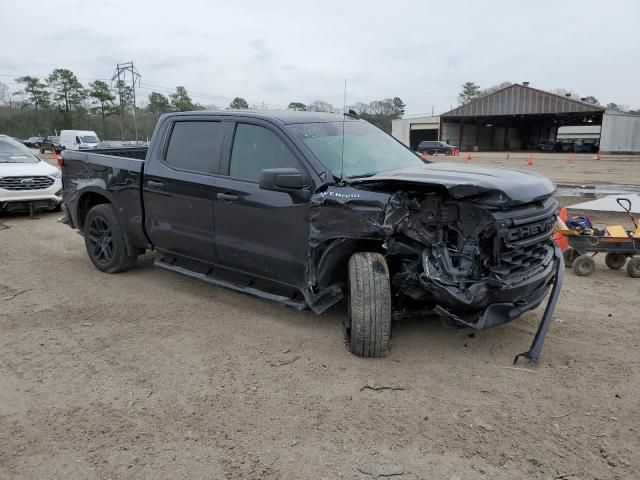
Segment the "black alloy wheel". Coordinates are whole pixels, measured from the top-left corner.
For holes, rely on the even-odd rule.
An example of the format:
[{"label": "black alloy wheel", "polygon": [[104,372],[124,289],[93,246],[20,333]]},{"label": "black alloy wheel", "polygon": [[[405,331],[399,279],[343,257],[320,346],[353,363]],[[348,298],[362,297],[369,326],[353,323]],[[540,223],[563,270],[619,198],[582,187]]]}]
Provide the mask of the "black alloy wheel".
[{"label": "black alloy wheel", "polygon": [[95,216],[88,225],[87,236],[88,241],[92,248],[93,258],[99,263],[107,265],[112,261],[114,254],[114,249],[113,236],[110,228],[105,219],[99,216]]}]

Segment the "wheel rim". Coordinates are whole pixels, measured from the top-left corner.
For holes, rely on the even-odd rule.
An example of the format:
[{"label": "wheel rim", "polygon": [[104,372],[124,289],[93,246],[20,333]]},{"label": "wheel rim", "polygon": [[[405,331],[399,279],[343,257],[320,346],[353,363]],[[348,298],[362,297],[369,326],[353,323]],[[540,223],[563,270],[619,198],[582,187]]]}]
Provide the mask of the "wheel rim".
[{"label": "wheel rim", "polygon": [[113,238],[111,231],[106,221],[101,217],[95,217],[90,222],[88,230],[88,239],[94,259],[100,263],[106,264],[110,262],[113,258],[114,251]]},{"label": "wheel rim", "polygon": [[591,266],[589,262],[585,261],[580,261],[577,267],[580,273],[586,274],[590,272],[591,270]]}]

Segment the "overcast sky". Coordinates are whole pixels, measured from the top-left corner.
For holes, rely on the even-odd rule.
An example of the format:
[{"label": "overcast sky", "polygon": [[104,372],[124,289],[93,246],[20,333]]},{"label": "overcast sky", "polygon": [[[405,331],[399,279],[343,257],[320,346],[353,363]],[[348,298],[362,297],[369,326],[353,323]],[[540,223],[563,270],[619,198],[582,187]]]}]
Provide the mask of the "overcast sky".
[{"label": "overcast sky", "polygon": [[242,96],[250,102],[285,106],[291,101],[311,102],[319,98],[341,107],[345,76],[348,80],[347,103],[399,96],[406,102],[407,113],[444,112],[453,104],[465,80],[487,87],[506,81],[531,81],[531,86],[543,89],[563,88],[584,96],[593,95],[603,103],[614,102],[640,108],[640,0],[615,0],[547,1],[392,1],[380,2],[361,0],[180,1],[112,0],[105,1],[57,0],[53,3],[28,0],[0,0],[0,81],[10,84],[16,75],[45,75],[58,66],[72,69],[85,84],[94,79],[111,79],[116,63],[133,60],[142,77],[140,96],[184,84],[197,102],[225,107],[233,96]]}]

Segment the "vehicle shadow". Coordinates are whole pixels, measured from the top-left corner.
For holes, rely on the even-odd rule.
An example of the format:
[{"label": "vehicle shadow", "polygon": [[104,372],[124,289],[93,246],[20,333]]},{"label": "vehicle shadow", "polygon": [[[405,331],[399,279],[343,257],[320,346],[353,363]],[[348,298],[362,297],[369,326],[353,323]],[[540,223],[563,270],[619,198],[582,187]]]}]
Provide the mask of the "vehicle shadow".
[{"label": "vehicle shadow", "polygon": [[[153,263],[160,255],[150,252],[140,256],[136,267],[125,274],[129,277],[149,277],[142,280],[132,279],[143,290],[157,291],[170,288],[186,301],[199,305],[203,302],[212,302],[211,310],[217,320],[220,315],[234,317],[239,331],[254,329],[262,322],[266,322],[259,330],[266,330],[275,327],[279,334],[285,336],[282,341],[299,342],[302,337],[305,344],[321,353],[332,349],[338,344],[345,346],[343,323],[347,317],[347,308],[344,300],[319,316],[308,310],[300,311],[271,301],[221,287],[214,286],[179,274],[154,267]],[[391,350],[386,358],[421,361],[427,355],[430,359],[489,362],[509,365],[514,355],[528,349],[540,312],[528,312],[521,318],[512,323],[487,330],[477,331],[467,327],[459,328],[448,324],[436,315],[424,315],[392,321]],[[473,359],[467,355],[473,352]],[[321,345],[326,340],[328,345]]]}]

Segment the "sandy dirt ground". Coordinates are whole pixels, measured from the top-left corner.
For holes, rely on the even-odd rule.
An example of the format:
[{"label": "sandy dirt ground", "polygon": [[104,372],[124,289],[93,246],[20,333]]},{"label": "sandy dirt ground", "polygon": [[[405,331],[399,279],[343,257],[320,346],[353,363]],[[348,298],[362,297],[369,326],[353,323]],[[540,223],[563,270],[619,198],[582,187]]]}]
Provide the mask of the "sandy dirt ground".
[{"label": "sandy dirt ground", "polygon": [[[56,221],[60,214],[43,213],[33,220],[24,215],[0,216],[0,479],[126,479],[130,478],[257,479],[368,479],[366,464],[398,464],[404,473],[397,479],[639,479],[640,475],[640,334],[638,307],[640,283],[622,271],[610,271],[600,258],[596,274],[584,279],[567,270],[566,282],[539,365],[512,365],[513,356],[528,348],[542,312],[540,308],[505,326],[482,332],[446,329],[438,320],[409,320],[394,324],[391,353],[384,359],[359,359],[346,352],[341,332],[342,306],[321,316],[300,312],[154,268],[152,253],[141,257],[136,269],[114,276],[98,272],[87,258],[81,236]],[[617,171],[615,182],[625,183],[624,167],[602,160],[596,167]]]}]

